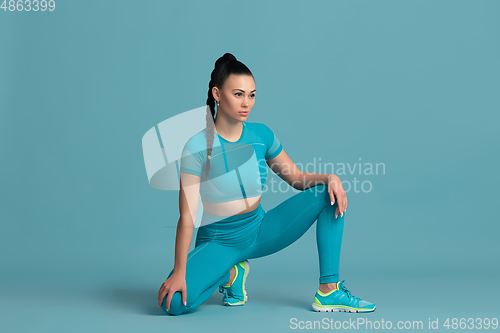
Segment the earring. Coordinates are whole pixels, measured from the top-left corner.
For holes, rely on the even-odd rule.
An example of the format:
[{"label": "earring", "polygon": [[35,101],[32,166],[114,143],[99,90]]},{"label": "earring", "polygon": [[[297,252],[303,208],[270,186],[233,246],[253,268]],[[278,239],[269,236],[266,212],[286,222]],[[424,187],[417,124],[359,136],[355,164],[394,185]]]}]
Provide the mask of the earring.
[{"label": "earring", "polygon": [[218,102],[217,100],[217,106],[221,105],[220,104],[219,100]]}]

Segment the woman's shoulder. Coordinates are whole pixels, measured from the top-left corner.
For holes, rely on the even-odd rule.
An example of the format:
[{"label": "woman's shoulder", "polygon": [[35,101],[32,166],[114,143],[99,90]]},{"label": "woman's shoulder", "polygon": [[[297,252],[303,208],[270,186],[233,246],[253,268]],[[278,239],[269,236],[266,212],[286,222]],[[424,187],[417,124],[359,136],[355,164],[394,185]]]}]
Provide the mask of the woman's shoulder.
[{"label": "woman's shoulder", "polygon": [[207,143],[207,129],[206,127],[201,130],[193,135],[188,139],[186,144],[194,145],[199,144],[206,145]]},{"label": "woman's shoulder", "polygon": [[187,149],[191,151],[191,152],[196,151],[201,151],[206,150],[207,144],[207,128],[204,128],[190,137],[185,143],[184,145],[184,149]]}]

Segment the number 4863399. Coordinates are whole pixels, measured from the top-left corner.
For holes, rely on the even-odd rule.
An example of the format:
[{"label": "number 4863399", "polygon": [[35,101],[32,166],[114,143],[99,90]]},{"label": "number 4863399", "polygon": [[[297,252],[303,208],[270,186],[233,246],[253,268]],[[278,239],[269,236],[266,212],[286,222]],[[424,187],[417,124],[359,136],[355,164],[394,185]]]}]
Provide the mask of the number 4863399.
[{"label": "number 4863399", "polygon": [[45,10],[54,11],[55,9],[55,0],[9,0],[4,0],[1,5],[0,8],[6,11],[47,11]]}]

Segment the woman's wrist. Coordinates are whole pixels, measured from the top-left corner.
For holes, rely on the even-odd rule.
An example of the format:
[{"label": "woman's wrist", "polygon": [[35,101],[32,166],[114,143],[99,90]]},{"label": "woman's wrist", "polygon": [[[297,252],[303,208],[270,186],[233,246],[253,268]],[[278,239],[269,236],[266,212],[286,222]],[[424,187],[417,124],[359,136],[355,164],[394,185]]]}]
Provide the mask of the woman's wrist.
[{"label": "woman's wrist", "polygon": [[180,267],[175,267],[174,265],[173,274],[180,275],[181,275],[185,276],[186,272],[186,268]]},{"label": "woman's wrist", "polygon": [[339,177],[337,175],[333,174],[328,174],[328,180],[330,181],[341,182]]}]

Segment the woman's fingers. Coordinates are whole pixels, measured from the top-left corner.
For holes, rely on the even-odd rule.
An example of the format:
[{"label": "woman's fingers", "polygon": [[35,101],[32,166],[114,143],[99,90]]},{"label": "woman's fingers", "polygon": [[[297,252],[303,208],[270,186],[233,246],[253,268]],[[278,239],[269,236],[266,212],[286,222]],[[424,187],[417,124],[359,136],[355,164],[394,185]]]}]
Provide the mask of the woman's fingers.
[{"label": "woman's fingers", "polygon": [[331,201],[331,205],[333,205],[335,202],[335,195],[334,197],[333,191],[329,191],[329,193]]},{"label": "woman's fingers", "polygon": [[158,301],[160,304],[160,298],[162,291],[163,287],[163,283],[158,292],[157,299],[158,297]]},{"label": "woman's fingers", "polygon": [[332,184],[333,182],[331,178],[331,175],[329,175],[328,180],[328,191],[331,201],[331,205],[334,205],[335,201],[334,191],[335,193],[335,191]]},{"label": "woman's fingers", "polygon": [[338,206],[337,206],[340,216],[342,217],[344,212],[346,208],[346,196],[344,191],[341,191],[341,192],[337,194],[337,200]]},{"label": "woman's fingers", "polygon": [[166,308],[168,312],[170,308],[170,306],[171,300],[173,296],[174,293],[169,293],[166,300]]},{"label": "woman's fingers", "polygon": [[165,294],[166,294],[166,290],[167,288],[164,281],[161,286],[158,293],[158,297],[159,307],[161,307],[161,304]]},{"label": "woman's fingers", "polygon": [[163,301],[163,300],[167,294],[168,293],[168,289],[166,288],[165,287],[162,293],[161,291],[161,295],[160,293],[158,299],[159,304],[158,302],[158,307],[161,307],[161,305]]},{"label": "woman's fingers", "polygon": [[185,288],[181,290],[182,296],[182,301],[185,306],[187,305],[187,291]]}]

